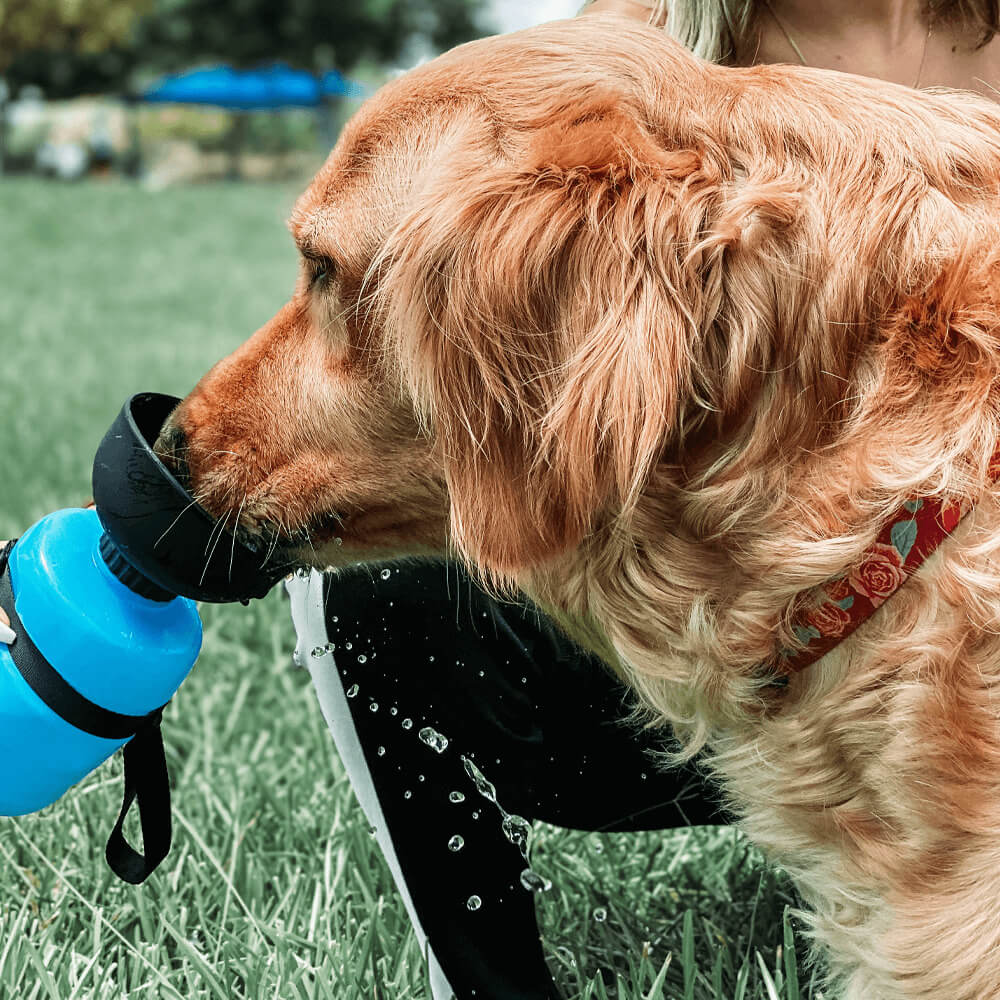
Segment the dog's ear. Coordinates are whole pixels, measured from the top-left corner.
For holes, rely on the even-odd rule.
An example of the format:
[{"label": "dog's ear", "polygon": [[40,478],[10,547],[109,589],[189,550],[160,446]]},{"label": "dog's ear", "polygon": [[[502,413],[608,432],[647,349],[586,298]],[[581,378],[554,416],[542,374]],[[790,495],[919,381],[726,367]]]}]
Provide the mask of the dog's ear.
[{"label": "dog's ear", "polygon": [[415,403],[441,447],[451,497],[453,538],[467,557],[501,577],[559,555],[582,539],[603,514],[624,512],[635,502],[691,391],[690,339],[701,321],[702,277],[687,253],[702,238],[706,210],[719,185],[695,151],[666,149],[623,113],[607,108],[539,129],[527,150],[499,165],[493,153],[450,162],[394,235],[378,267],[389,335]]}]

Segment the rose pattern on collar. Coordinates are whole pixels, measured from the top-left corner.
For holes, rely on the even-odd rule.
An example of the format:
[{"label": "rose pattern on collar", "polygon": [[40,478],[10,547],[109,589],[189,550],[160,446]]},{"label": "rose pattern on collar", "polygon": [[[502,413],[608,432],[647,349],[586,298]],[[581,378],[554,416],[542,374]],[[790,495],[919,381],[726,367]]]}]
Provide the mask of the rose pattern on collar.
[{"label": "rose pattern on collar", "polygon": [[[802,603],[802,610],[793,618],[792,631],[802,648],[796,650],[783,647],[779,651],[779,667],[787,674],[798,672],[813,663],[854,631],[899,588],[952,531],[971,508],[972,504],[961,505],[958,501],[935,498],[918,498],[905,501],[900,510],[883,528],[874,542],[866,548],[860,560],[846,572],[809,591]],[[995,477],[1000,471],[1000,463],[995,456],[989,471]]]}]

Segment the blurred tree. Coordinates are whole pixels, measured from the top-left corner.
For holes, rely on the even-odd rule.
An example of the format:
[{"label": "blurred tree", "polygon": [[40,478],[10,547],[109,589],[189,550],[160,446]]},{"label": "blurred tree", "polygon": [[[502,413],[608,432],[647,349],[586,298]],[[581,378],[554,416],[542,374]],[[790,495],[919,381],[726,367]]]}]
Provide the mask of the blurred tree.
[{"label": "blurred tree", "polygon": [[102,64],[106,75],[112,75],[124,66],[123,50],[127,50],[138,17],[152,10],[155,0],[0,0],[0,76],[8,74],[23,59],[36,66],[43,61],[47,64],[41,78],[30,82],[43,83],[79,75],[76,63],[89,68],[89,74],[100,76]]},{"label": "blurred tree", "polygon": [[153,72],[184,68],[201,62],[222,61],[244,68],[280,60],[311,70],[341,69],[348,72],[361,58],[388,63],[406,57],[411,45],[423,40],[436,52],[495,30],[481,19],[482,0],[205,0],[0,0],[0,76],[6,76],[14,93],[25,83],[39,84],[51,98],[124,89],[137,69]]},{"label": "blurred tree", "polygon": [[217,58],[238,67],[252,67],[265,62],[284,61],[300,67],[316,70],[335,68],[347,71],[365,56],[381,63],[399,59],[416,39],[425,39],[434,50],[442,50],[490,31],[480,18],[482,0],[287,0],[281,4],[270,0],[158,0],[156,13],[142,22],[140,43],[150,60],[161,66],[174,68]]},{"label": "blurred tree", "polygon": [[14,57],[24,52],[36,49],[71,50],[96,53],[117,45],[127,39],[137,16],[151,9],[153,0],[0,0],[0,74],[6,69]]}]

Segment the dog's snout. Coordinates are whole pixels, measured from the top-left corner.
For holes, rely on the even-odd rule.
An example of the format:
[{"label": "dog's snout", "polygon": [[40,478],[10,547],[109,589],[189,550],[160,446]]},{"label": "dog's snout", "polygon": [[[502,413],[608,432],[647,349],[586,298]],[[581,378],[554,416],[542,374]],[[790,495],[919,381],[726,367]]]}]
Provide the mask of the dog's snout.
[{"label": "dog's snout", "polygon": [[187,435],[180,425],[170,418],[161,430],[154,447],[155,452],[167,468],[187,490],[190,484],[190,473],[186,457],[187,451]]},{"label": "dog's snout", "polygon": [[156,451],[163,458],[171,458],[182,453],[186,446],[186,434],[180,426],[169,420],[161,431],[156,444]]}]

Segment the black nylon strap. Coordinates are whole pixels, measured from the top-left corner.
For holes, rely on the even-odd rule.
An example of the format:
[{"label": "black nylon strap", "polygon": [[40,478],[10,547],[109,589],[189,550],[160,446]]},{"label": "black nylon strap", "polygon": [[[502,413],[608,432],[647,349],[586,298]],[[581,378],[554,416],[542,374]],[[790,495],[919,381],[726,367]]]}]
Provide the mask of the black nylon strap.
[{"label": "black nylon strap", "polygon": [[73,688],[48,662],[38,649],[20,620],[16,610],[6,557],[0,556],[0,605],[7,613],[17,638],[8,648],[14,662],[25,681],[42,701],[61,718],[75,727],[93,736],[109,739],[123,739],[133,735],[150,722],[162,708],[145,716],[126,715],[108,710],[92,702]]},{"label": "black nylon strap", "polygon": [[[172,837],[169,776],[167,771],[160,727],[163,706],[144,716],[125,715],[108,710],[92,702],[73,688],[49,663],[35,645],[17,614],[8,566],[13,540],[0,551],[0,605],[7,614],[17,639],[8,647],[12,659],[25,681],[42,702],[63,720],[92,736],[109,739],[133,738],[123,747],[125,785],[122,809],[108,842],[105,854],[108,864],[119,878],[135,885],[144,881],[168,854]],[[145,855],[138,854],[124,839],[123,828],[127,813],[137,799],[139,809]]]},{"label": "black nylon strap", "polygon": [[[119,878],[132,884],[141,884],[169,853],[172,836],[170,785],[159,722],[158,718],[140,731],[123,749],[124,767],[124,793],[121,811],[107,843],[105,855],[108,864]],[[134,801],[138,802],[144,850],[144,856],[132,848],[124,838],[123,829],[126,816]]]}]

